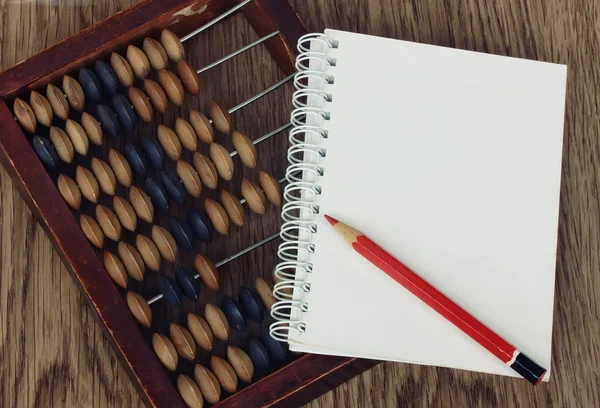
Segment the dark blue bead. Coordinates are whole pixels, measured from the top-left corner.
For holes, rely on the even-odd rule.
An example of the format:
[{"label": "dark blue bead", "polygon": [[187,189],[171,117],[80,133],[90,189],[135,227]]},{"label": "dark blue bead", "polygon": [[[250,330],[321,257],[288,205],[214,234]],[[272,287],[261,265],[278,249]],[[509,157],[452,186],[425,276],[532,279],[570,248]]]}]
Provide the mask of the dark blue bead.
[{"label": "dark blue bead", "polygon": [[103,90],[106,94],[111,96],[117,93],[119,83],[117,78],[113,70],[110,65],[103,61],[97,61],[95,64],[95,72],[102,85]]},{"label": "dark blue bead", "polygon": [[243,331],[247,330],[247,324],[243,314],[241,305],[236,301],[228,296],[224,296],[221,304],[221,308],[227,318],[229,325],[235,330],[239,331]]},{"label": "dark blue bead", "polygon": [[128,141],[125,146],[124,155],[128,161],[131,168],[134,174],[143,179],[147,177],[147,170],[148,166],[145,158],[138,146]]},{"label": "dark blue bead", "polygon": [[281,365],[286,359],[287,351],[285,343],[279,341],[275,339],[270,335],[268,326],[263,331],[262,336],[262,340],[268,351],[269,355],[274,363],[277,363],[274,365]]},{"label": "dark blue bead", "polygon": [[169,201],[166,192],[162,186],[158,184],[151,178],[147,178],[145,184],[145,190],[152,202],[155,207],[161,212],[166,213],[169,211]]},{"label": "dark blue bead", "polygon": [[120,126],[117,116],[113,110],[107,106],[103,105],[98,105],[96,111],[96,115],[102,127],[102,131],[114,138],[116,138],[119,136]]},{"label": "dark blue bead", "polygon": [[142,138],[142,147],[147,159],[154,168],[158,169],[162,169],[164,166],[164,151],[162,147],[155,138],[146,136]]},{"label": "dark blue bead", "polygon": [[173,279],[163,274],[160,274],[159,283],[159,289],[166,301],[171,305],[175,307],[181,307],[183,299],[182,290],[177,282]]},{"label": "dark blue bead", "polygon": [[240,289],[239,300],[243,307],[245,313],[251,321],[258,323],[262,323],[264,315],[264,305],[262,301],[256,293],[252,291],[247,288],[242,286]]},{"label": "dark blue bead", "polygon": [[35,135],[33,138],[33,147],[36,153],[44,165],[49,169],[55,170],[58,165],[59,159],[55,149],[52,143],[47,138]]},{"label": "dark blue bead", "polygon": [[102,95],[102,89],[100,81],[94,72],[86,68],[82,68],[79,73],[79,82],[85,94],[86,99],[92,103],[96,104],[101,101]]},{"label": "dark blue bead", "polygon": [[179,247],[185,250],[190,252],[194,250],[194,239],[193,233],[190,227],[185,220],[180,220],[174,217],[169,217],[169,227],[170,231],[177,243]]},{"label": "dark blue bead", "polygon": [[252,339],[248,342],[247,349],[247,353],[251,360],[254,366],[255,378],[258,379],[263,377],[270,372],[270,366],[269,355],[268,351],[266,347],[260,340],[256,339]]},{"label": "dark blue bead", "polygon": [[171,174],[167,172],[162,172],[160,176],[163,187],[165,188],[171,198],[179,204],[183,204],[186,196],[186,192],[183,184],[178,177]]},{"label": "dark blue bead", "polygon": [[182,289],[184,294],[189,298],[193,300],[198,300],[198,280],[194,278],[192,274],[185,268],[178,266],[175,271],[175,276],[177,281]]},{"label": "dark blue bead", "polygon": [[120,122],[125,129],[130,132],[134,130],[137,121],[137,117],[129,101],[124,95],[118,94],[113,97],[112,102],[112,106]]},{"label": "dark blue bead", "polygon": [[213,234],[213,228],[208,217],[198,210],[196,209],[191,209],[187,215],[187,219],[197,238],[201,241],[209,244],[212,240]]}]

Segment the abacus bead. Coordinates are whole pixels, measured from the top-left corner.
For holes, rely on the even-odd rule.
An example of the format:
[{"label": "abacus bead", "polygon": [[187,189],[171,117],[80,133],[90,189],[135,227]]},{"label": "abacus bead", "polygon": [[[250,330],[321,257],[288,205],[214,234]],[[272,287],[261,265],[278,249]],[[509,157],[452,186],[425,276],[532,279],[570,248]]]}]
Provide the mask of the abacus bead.
[{"label": "abacus bead", "polygon": [[137,226],[137,217],[135,212],[133,208],[129,202],[123,198],[114,195],[113,202],[113,208],[122,226],[126,229],[130,231],[135,231]]},{"label": "abacus bead", "polygon": [[257,295],[257,294],[245,287],[240,287],[239,300],[242,305],[246,315],[252,321],[258,323],[262,323],[264,315],[264,306],[261,300]]},{"label": "abacus bead", "polygon": [[214,335],[221,340],[226,341],[229,335],[229,328],[226,316],[221,309],[211,303],[207,303],[205,307],[205,311],[204,315]]},{"label": "abacus bead", "polygon": [[167,213],[169,210],[169,202],[166,191],[162,186],[158,184],[151,178],[147,178],[145,182],[145,189],[153,204],[155,208],[164,213]]},{"label": "abacus bead", "polygon": [[185,375],[181,374],[177,377],[177,387],[180,394],[183,400],[189,408],[202,408],[204,403],[202,395],[199,389],[197,384],[191,379]]},{"label": "abacus bead", "polygon": [[150,308],[145,299],[140,295],[134,292],[127,292],[127,303],[130,310],[138,322],[142,325],[148,328],[151,326],[152,320],[152,313]]},{"label": "abacus bead", "polygon": [[144,89],[155,109],[161,113],[165,113],[167,109],[167,97],[165,92],[159,84],[149,79],[144,79]]},{"label": "abacus bead", "polygon": [[267,198],[274,206],[281,207],[283,198],[281,191],[281,185],[277,179],[270,174],[264,171],[259,171],[259,184]]},{"label": "abacus bead", "polygon": [[258,277],[255,282],[255,287],[256,291],[260,297],[264,306],[266,310],[270,312],[273,304],[277,301],[273,295],[273,287],[262,278]]},{"label": "abacus bead", "polygon": [[150,76],[151,70],[150,63],[146,55],[142,50],[135,46],[129,45],[126,52],[126,56],[129,63],[133,71],[138,78],[142,80]]},{"label": "abacus bead", "polygon": [[218,290],[219,286],[219,275],[217,270],[213,262],[209,259],[199,254],[197,254],[194,261],[194,266],[202,281],[205,286],[214,291]]},{"label": "abacus bead", "polygon": [[95,72],[98,78],[102,85],[102,88],[106,94],[111,96],[116,94],[118,89],[119,83],[116,75],[114,71],[110,66],[110,65],[103,61],[96,61],[95,66]]},{"label": "abacus bead", "polygon": [[115,255],[110,252],[106,251],[104,253],[104,265],[107,272],[113,281],[119,286],[123,288],[127,288],[127,280],[128,276],[125,267],[119,258]]},{"label": "abacus bead", "polygon": [[194,313],[189,312],[187,316],[187,326],[189,330],[197,344],[203,349],[207,351],[212,351],[213,346],[214,338],[212,331],[209,325],[204,318]]},{"label": "abacus bead", "polygon": [[229,362],[235,371],[240,380],[246,383],[251,383],[254,376],[254,366],[248,354],[239,348],[232,346],[228,346],[227,351],[227,358]]},{"label": "abacus bead", "polygon": [[150,270],[159,271],[161,264],[161,257],[157,247],[151,239],[139,233],[136,237],[136,247],[145,264]]},{"label": "abacus bead", "polygon": [[173,62],[177,62],[184,57],[184,49],[182,44],[179,38],[172,32],[164,28],[161,33],[161,43],[163,46],[169,57]]},{"label": "abacus bead", "polygon": [[230,393],[235,393],[237,389],[238,384],[238,380],[237,376],[235,372],[229,363],[221,358],[213,355],[210,362],[211,368],[218,380],[224,390]]},{"label": "abacus bead", "polygon": [[191,124],[182,118],[178,117],[175,123],[175,130],[180,140],[182,145],[188,150],[194,152],[198,150],[197,136]]},{"label": "abacus bead", "polygon": [[176,167],[178,175],[186,189],[186,190],[191,196],[199,198],[202,190],[202,185],[198,174],[194,168],[188,163],[182,160],[179,160]]},{"label": "abacus bead", "polygon": [[193,361],[196,355],[196,345],[194,340],[192,336],[189,331],[185,328],[175,323],[170,323],[170,336],[180,356],[188,360]]},{"label": "abacus bead", "polygon": [[213,233],[213,229],[212,225],[206,215],[194,208],[189,210],[187,216],[187,220],[189,224],[193,230],[196,238],[203,242],[208,243],[212,242]]},{"label": "abacus bead", "polygon": [[54,114],[61,119],[65,121],[68,116],[69,112],[69,105],[63,92],[59,88],[52,84],[48,84],[46,91],[46,96],[52,107]]},{"label": "abacus bead", "polygon": [[86,68],[82,68],[79,73],[79,82],[84,91],[85,94],[88,101],[94,104],[98,103],[102,97],[102,89],[100,81],[96,75],[90,70]]},{"label": "abacus bead", "polygon": [[88,113],[84,111],[81,116],[81,124],[85,131],[90,141],[96,145],[100,146],[102,144],[103,136],[102,129],[98,120]]},{"label": "abacus bead", "polygon": [[197,363],[194,370],[194,377],[196,382],[199,386],[201,390],[203,396],[206,401],[210,404],[215,404],[220,401],[221,394],[221,390],[220,385],[217,379],[213,373],[207,368]]},{"label": "abacus bead", "polygon": [[221,202],[227,213],[231,222],[238,226],[242,227],[244,224],[244,211],[239,199],[229,192],[223,189],[221,193]]},{"label": "abacus bead", "polygon": [[89,140],[87,134],[83,128],[80,124],[71,119],[67,119],[65,126],[66,132],[71,140],[75,151],[84,157],[87,153],[89,148]]},{"label": "abacus bead", "polygon": [[174,217],[169,217],[169,229],[179,247],[187,251],[193,251],[194,247],[194,236],[192,231],[190,227],[186,221],[179,220]]},{"label": "abacus bead", "polygon": [[181,288],[184,294],[189,298],[193,300],[198,300],[198,292],[196,283],[193,277],[185,267],[178,266],[175,271],[175,277]]},{"label": "abacus bead", "polygon": [[205,209],[206,213],[211,221],[211,223],[216,231],[223,235],[227,235],[229,231],[229,219],[227,213],[221,204],[211,199],[205,199]]},{"label": "abacus bead", "polygon": [[145,155],[147,159],[154,168],[158,169],[162,169],[164,166],[164,158],[165,154],[160,144],[155,138],[147,136],[142,137],[142,147],[144,151]]},{"label": "abacus bead", "polygon": [[99,192],[100,190],[98,182],[95,177],[91,171],[79,165],[76,170],[76,181],[80,188],[82,195],[87,199],[92,202],[96,203],[99,197]]},{"label": "abacus bead", "polygon": [[212,125],[207,117],[203,114],[196,110],[191,110],[190,115],[190,121],[198,137],[202,142],[206,144],[210,144],[214,142],[214,130]]},{"label": "abacus bead", "polygon": [[80,223],[82,230],[84,234],[91,244],[100,249],[102,249],[104,242],[104,236],[100,227],[96,221],[91,217],[82,213],[80,216]]},{"label": "abacus bead", "polygon": [[204,185],[211,189],[216,189],[218,182],[218,174],[214,164],[209,158],[199,152],[195,152],[193,158],[194,166],[200,177]]},{"label": "abacus bead", "polygon": [[161,178],[161,182],[163,186],[171,198],[179,204],[183,204],[186,196],[185,188],[179,178],[167,172],[162,172],[160,176]]},{"label": "abacus bead", "polygon": [[110,62],[111,66],[120,82],[123,86],[127,88],[133,86],[134,80],[134,76],[133,71],[130,65],[127,60],[117,53],[113,52],[111,55]]},{"label": "abacus bead", "polygon": [[266,198],[262,190],[255,183],[248,180],[244,179],[242,183],[241,192],[243,197],[245,198],[249,208],[253,211],[259,214],[264,214],[266,211]]},{"label": "abacus bead", "polygon": [[131,104],[135,110],[138,116],[145,122],[151,122],[153,115],[153,109],[149,99],[147,95],[142,91],[134,87],[130,87],[128,90],[128,97]]},{"label": "abacus bead", "polygon": [[217,143],[212,143],[210,146],[210,156],[220,176],[225,180],[230,181],[233,177],[234,171],[234,167],[232,159],[229,152],[221,145]]},{"label": "abacus bead", "polygon": [[53,111],[49,101],[43,96],[36,91],[32,91],[30,98],[30,103],[31,107],[34,112],[38,122],[44,126],[48,127],[52,124],[53,118]]},{"label": "abacus bead", "polygon": [[163,69],[161,69],[158,74],[158,80],[163,89],[171,102],[179,106],[183,104],[185,93],[183,86],[179,78],[175,74],[170,71]]},{"label": "abacus bead", "polygon": [[135,175],[143,179],[147,177],[147,170],[148,166],[145,158],[138,146],[130,142],[127,142],[124,150],[124,154]]},{"label": "abacus bead", "polygon": [[73,108],[77,111],[81,112],[85,105],[85,95],[81,86],[77,81],[70,76],[66,75],[63,79],[63,90],[72,108]]},{"label": "abacus bead", "polygon": [[98,105],[96,109],[96,115],[101,125],[103,131],[115,139],[119,136],[120,124],[117,116],[115,112],[109,107],[105,105]]},{"label": "abacus bead", "polygon": [[153,333],[152,340],[153,348],[158,357],[161,362],[167,369],[171,371],[175,371],[177,367],[178,363],[178,357],[177,352],[173,344],[169,338],[165,336],[158,333]]},{"label": "abacus bead", "polygon": [[163,295],[166,302],[175,307],[181,307],[183,299],[181,289],[176,281],[169,277],[163,274],[160,274],[159,283],[159,290]]},{"label": "abacus bead", "polygon": [[61,129],[57,127],[52,126],[49,133],[50,139],[55,148],[58,155],[60,159],[67,163],[71,163],[74,157],[74,148],[70,139],[66,133]]},{"label": "abacus bead", "polygon": [[265,345],[272,360],[280,364],[284,362],[286,358],[287,351],[283,343],[275,339],[270,335],[269,329],[267,326],[263,331],[261,339],[264,345]]},{"label": "abacus bead", "polygon": [[52,169],[56,169],[58,162],[58,155],[54,147],[51,142],[47,139],[43,137],[37,135],[33,137],[33,147],[36,153],[42,162],[47,168]]},{"label": "abacus bead", "polygon": [[221,308],[226,316],[230,326],[235,330],[240,331],[245,331],[247,328],[247,324],[240,304],[229,296],[224,296],[221,303]]},{"label": "abacus bead", "polygon": [[67,203],[73,210],[78,210],[80,206],[81,200],[81,193],[77,185],[74,180],[64,174],[60,174],[58,178],[58,188],[63,198]]},{"label": "abacus bead", "polygon": [[175,161],[181,159],[182,150],[182,146],[180,141],[178,137],[174,131],[168,127],[163,125],[159,125],[157,135],[158,135],[158,139],[167,155],[171,160]]},{"label": "abacus bead", "polygon": [[158,42],[152,38],[146,37],[143,42],[142,48],[154,70],[159,70],[165,68],[168,64],[169,60],[166,52],[163,46]]},{"label": "abacus bead", "polygon": [[91,164],[91,169],[95,176],[101,188],[104,193],[110,195],[114,195],[116,188],[116,178],[110,166],[105,162],[97,158],[93,158]]},{"label": "abacus bead", "polygon": [[119,121],[124,128],[129,132],[134,131],[137,120],[137,117],[128,99],[124,95],[118,94],[113,97],[111,104],[113,109],[117,116]]},{"label": "abacus bead", "polygon": [[16,98],[13,105],[13,112],[18,121],[24,129],[30,133],[34,133],[36,129],[37,125],[37,120],[35,115],[31,107],[26,102],[19,98]]},{"label": "abacus bead", "polygon": [[152,230],[152,239],[156,245],[160,253],[163,258],[170,262],[175,262],[177,254],[177,246],[175,240],[171,234],[165,229],[157,225],[153,225]]},{"label": "abacus bead", "polygon": [[238,153],[243,164],[247,167],[251,168],[255,168],[257,164],[257,152],[255,147],[249,137],[242,133],[238,131],[234,131],[232,135],[232,140],[234,148]]},{"label": "abacus bead", "polygon": [[227,134],[231,133],[232,127],[232,120],[231,116],[228,111],[217,103],[212,100],[208,108],[210,118],[213,120],[214,127],[221,132]]},{"label": "abacus bead", "polygon": [[248,355],[252,361],[254,366],[256,378],[261,378],[268,374],[270,370],[269,355],[267,349],[263,343],[260,340],[252,338],[248,343],[247,347],[247,351]]},{"label": "abacus bead", "polygon": [[120,237],[122,231],[121,226],[119,222],[117,217],[113,211],[106,207],[101,205],[96,205],[96,218],[106,237],[114,241],[118,241]]},{"label": "abacus bead", "polygon": [[138,217],[144,221],[151,223],[153,219],[154,212],[154,208],[152,203],[150,199],[145,192],[134,186],[131,186],[129,193],[129,201],[133,207]]},{"label": "abacus bead", "polygon": [[145,274],[145,268],[143,259],[138,251],[131,245],[122,241],[119,242],[117,250],[120,258],[125,266],[130,277],[138,281],[143,281]]},{"label": "abacus bead", "polygon": [[123,186],[128,187],[132,184],[132,171],[129,164],[123,155],[114,149],[111,149],[108,156],[109,162],[114,172],[117,179]]},{"label": "abacus bead", "polygon": [[200,93],[200,80],[196,70],[188,63],[182,59],[177,62],[177,72],[187,92],[197,97]]}]

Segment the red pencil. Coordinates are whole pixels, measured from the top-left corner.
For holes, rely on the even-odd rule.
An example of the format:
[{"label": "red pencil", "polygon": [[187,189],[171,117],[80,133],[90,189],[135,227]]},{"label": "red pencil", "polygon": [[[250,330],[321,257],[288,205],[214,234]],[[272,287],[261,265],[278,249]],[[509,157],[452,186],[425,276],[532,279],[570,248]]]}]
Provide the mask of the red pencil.
[{"label": "red pencil", "polygon": [[325,214],[325,217],[353,248],[357,252],[371,262],[444,317],[533,384],[538,384],[545,375],[546,370],[483,324],[474,317],[380,247],[361,232]]}]

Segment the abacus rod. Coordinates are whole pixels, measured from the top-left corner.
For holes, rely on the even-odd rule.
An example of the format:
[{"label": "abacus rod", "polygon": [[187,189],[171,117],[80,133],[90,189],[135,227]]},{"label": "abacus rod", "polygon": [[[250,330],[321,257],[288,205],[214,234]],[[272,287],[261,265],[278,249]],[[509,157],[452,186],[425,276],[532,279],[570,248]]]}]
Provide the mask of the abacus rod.
[{"label": "abacus rod", "polygon": [[232,108],[228,111],[230,114],[236,111],[261,98],[276,89],[280,87],[294,78],[295,74],[292,74],[275,84],[259,93],[247,100]]},{"label": "abacus rod", "polygon": [[233,13],[253,0],[246,0],[241,3],[219,16],[202,26],[188,34],[180,38],[180,40],[182,43],[186,41],[194,36],[210,27]]},{"label": "abacus rod", "polygon": [[[286,130],[292,126],[291,122],[287,124],[282,126],[266,134],[261,137],[254,140],[252,142],[253,145],[256,145],[272,137],[277,134]],[[230,157],[235,157],[238,153],[237,151],[233,151],[230,153]]]},{"label": "abacus rod", "polygon": [[197,70],[198,75],[199,74],[219,65],[224,62],[244,52],[265,41],[279,34],[279,31],[275,31],[263,37],[258,39],[235,51],[208,65]]}]

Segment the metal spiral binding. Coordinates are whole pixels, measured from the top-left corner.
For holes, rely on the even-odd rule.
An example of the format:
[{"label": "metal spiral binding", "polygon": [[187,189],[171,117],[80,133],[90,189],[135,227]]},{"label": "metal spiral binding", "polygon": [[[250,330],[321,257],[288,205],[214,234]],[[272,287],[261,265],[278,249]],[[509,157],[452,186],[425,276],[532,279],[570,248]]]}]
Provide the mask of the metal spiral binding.
[{"label": "metal spiral binding", "polygon": [[274,275],[279,281],[274,287],[274,296],[278,300],[271,309],[271,316],[277,321],[270,326],[270,333],[273,338],[283,342],[287,341],[290,333],[301,334],[306,330],[306,324],[302,319],[303,314],[308,312],[308,304],[304,299],[304,295],[310,292],[311,286],[308,278],[312,272],[311,255],[316,249],[311,236],[317,232],[317,226],[313,219],[320,209],[316,201],[322,190],[319,181],[325,171],[321,164],[322,159],[326,157],[326,149],[320,146],[320,142],[328,137],[328,131],[324,125],[332,116],[326,109],[328,103],[332,102],[333,95],[326,90],[334,81],[334,77],[330,72],[330,67],[334,67],[337,61],[328,54],[330,50],[338,47],[338,42],[323,34],[309,34],[300,38],[297,47],[300,54],[296,60],[297,73],[294,78],[295,91],[293,97],[293,110],[291,116],[292,129],[289,136],[291,145],[287,154],[289,166],[286,172],[287,185],[284,190],[284,204],[282,208],[282,216],[284,223],[281,228],[280,235],[283,241],[278,250],[278,255],[281,261],[274,270]]}]

